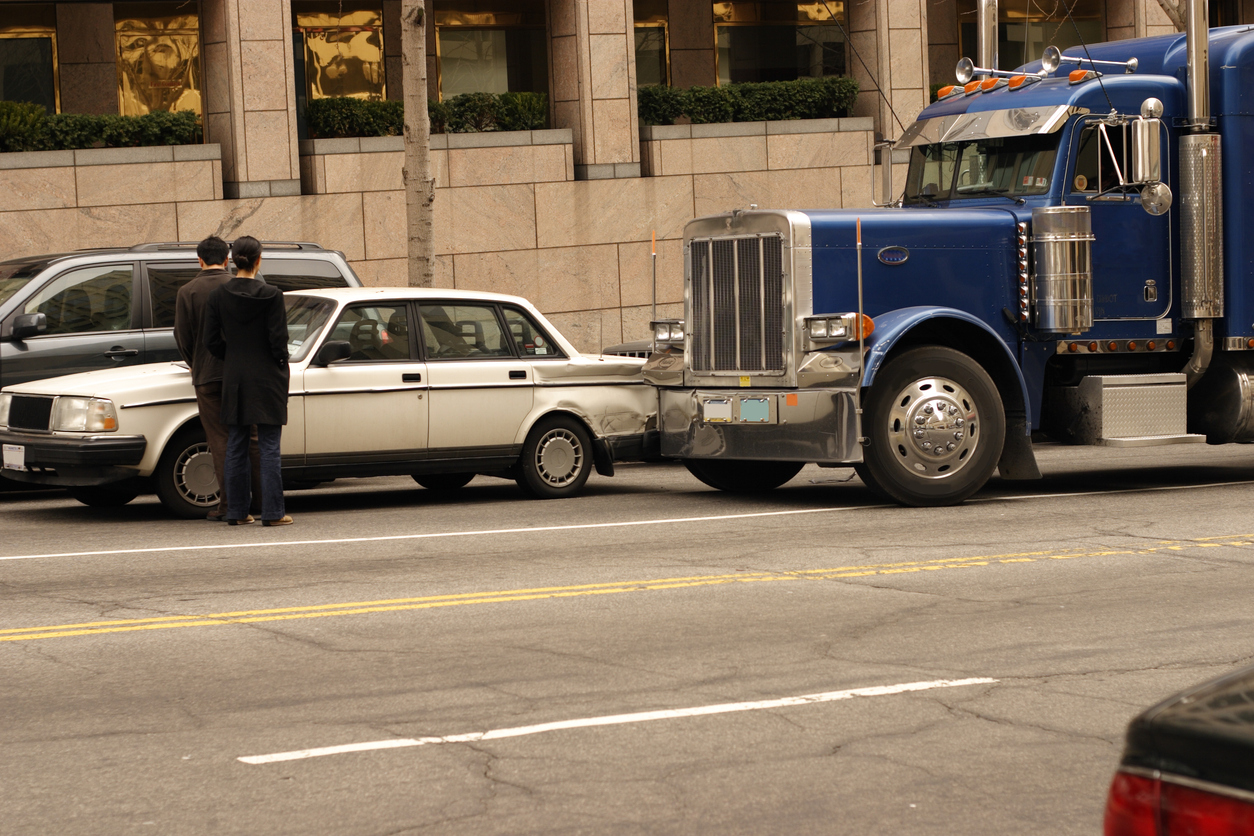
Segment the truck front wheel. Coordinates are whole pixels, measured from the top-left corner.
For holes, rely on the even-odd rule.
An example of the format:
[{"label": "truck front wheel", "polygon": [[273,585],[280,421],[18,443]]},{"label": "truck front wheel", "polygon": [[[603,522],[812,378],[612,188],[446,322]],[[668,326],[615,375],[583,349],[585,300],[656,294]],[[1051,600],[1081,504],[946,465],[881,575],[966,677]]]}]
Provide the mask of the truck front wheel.
[{"label": "truck front wheel", "polygon": [[729,493],[755,493],[773,490],[794,478],[804,465],[796,462],[761,461],[717,459],[684,459],[684,465],[697,479],[709,486]]},{"label": "truck front wheel", "polygon": [[998,463],[1005,437],[1005,417],[1001,399],[993,380],[971,357],[947,347],[929,346],[909,350],[892,360],[880,371],[864,405],[864,433],[870,440],[857,471],[870,488],[906,506],[938,506],[959,504],[984,486]]}]

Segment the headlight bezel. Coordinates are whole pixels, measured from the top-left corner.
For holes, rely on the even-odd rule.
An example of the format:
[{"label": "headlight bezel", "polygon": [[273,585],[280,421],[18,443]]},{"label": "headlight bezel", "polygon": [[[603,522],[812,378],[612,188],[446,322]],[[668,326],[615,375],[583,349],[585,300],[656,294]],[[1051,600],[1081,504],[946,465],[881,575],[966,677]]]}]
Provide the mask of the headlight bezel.
[{"label": "headlight bezel", "polygon": [[0,428],[8,428],[10,411],[12,399],[12,394],[7,392],[0,392]]},{"label": "headlight bezel", "polygon": [[54,432],[85,432],[89,433],[114,432],[118,431],[118,421],[116,408],[110,399],[78,396],[58,396],[54,402],[49,424],[50,430]]},{"label": "headlight bezel", "polygon": [[859,314],[855,312],[840,314],[819,314],[805,317],[803,322],[805,336],[812,343],[825,345],[858,340],[860,329],[864,338],[869,336],[874,330],[874,322],[869,316],[861,315],[862,327],[858,328]]},{"label": "headlight bezel", "polygon": [[683,346],[685,337],[685,323],[683,319],[650,320],[650,328],[656,345]]}]

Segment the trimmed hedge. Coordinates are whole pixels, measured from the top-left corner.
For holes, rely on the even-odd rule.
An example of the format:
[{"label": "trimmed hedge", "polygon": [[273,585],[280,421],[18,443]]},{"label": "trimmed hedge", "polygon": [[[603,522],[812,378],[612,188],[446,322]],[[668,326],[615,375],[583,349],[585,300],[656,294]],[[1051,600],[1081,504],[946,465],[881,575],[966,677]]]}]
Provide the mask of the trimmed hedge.
[{"label": "trimmed hedge", "polygon": [[[504,94],[476,93],[463,94],[442,102],[428,100],[428,112],[432,133],[443,133],[536,130],[546,128],[548,111],[547,95],[541,93],[513,92]],[[368,101],[347,97],[314,99],[307,104],[306,119],[311,138],[335,138],[365,136],[398,136],[404,133],[403,103],[398,101]]]},{"label": "trimmed hedge", "polygon": [[0,152],[84,149],[98,147],[128,147],[195,144],[201,141],[201,125],[197,116],[190,112],[154,112],[139,116],[62,114],[48,115],[40,105],[16,102],[0,102]]},{"label": "trimmed hedge", "polygon": [[731,84],[718,87],[696,87],[680,90],[659,85],[643,87],[637,91],[639,117],[645,125],[671,125],[679,116],[687,116],[693,124],[710,123],[827,118],[845,116],[858,95],[857,81],[847,77],[805,78],[790,81]]}]

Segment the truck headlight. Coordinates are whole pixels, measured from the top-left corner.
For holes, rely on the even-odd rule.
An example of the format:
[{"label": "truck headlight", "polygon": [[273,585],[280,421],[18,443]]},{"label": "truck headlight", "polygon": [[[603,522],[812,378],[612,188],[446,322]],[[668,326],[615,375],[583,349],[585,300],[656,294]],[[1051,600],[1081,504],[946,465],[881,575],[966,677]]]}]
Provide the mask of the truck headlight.
[{"label": "truck headlight", "polygon": [[684,320],[661,320],[651,322],[650,325],[655,343],[667,345],[682,345],[684,338]]},{"label": "truck headlight", "polygon": [[55,431],[106,432],[116,431],[118,427],[117,413],[111,400],[103,399],[61,396],[57,398],[51,427]]},{"label": "truck headlight", "polygon": [[[856,312],[837,315],[820,315],[807,317],[804,321],[806,335],[812,342],[835,342],[855,340],[859,339],[859,316]],[[874,323],[870,317],[863,315],[861,319],[863,337],[869,336],[874,331]]]},{"label": "truck headlight", "polygon": [[8,393],[0,393],[0,427],[8,427],[10,409],[12,396]]}]

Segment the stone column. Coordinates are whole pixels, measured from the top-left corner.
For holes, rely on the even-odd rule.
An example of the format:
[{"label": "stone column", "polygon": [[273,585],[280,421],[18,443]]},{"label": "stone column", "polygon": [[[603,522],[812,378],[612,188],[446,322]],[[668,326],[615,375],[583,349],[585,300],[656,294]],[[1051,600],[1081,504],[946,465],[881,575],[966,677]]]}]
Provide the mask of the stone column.
[{"label": "stone column", "polygon": [[711,3],[688,0],[668,0],[668,27],[671,86],[685,89],[694,86],[715,86],[717,82],[715,50],[715,33]]},{"label": "stone column", "polygon": [[550,0],[549,9],[550,61],[554,128],[571,128],[573,135],[576,179],[608,179],[640,176],[640,157],[635,82],[634,30],[632,0]]},{"label": "stone column", "polygon": [[207,141],[221,143],[224,191],[226,198],[249,198],[301,194],[300,183],[292,43],[292,17],[290,0],[205,0],[202,4],[202,40],[206,78],[205,115]]},{"label": "stone column", "polygon": [[877,136],[897,138],[928,101],[927,17],[926,0],[872,0],[866,3],[846,5],[850,13],[849,28],[852,47],[849,58],[852,65],[852,75],[858,80],[861,91],[850,115],[875,117]]},{"label": "stone column", "polygon": [[955,68],[961,56],[960,51],[958,33],[957,0],[927,0],[928,63],[930,84],[943,83],[956,83]]},{"label": "stone column", "polygon": [[68,114],[115,114],[119,113],[115,26],[112,3],[69,4],[59,2],[56,7],[57,42],[61,111]]}]

